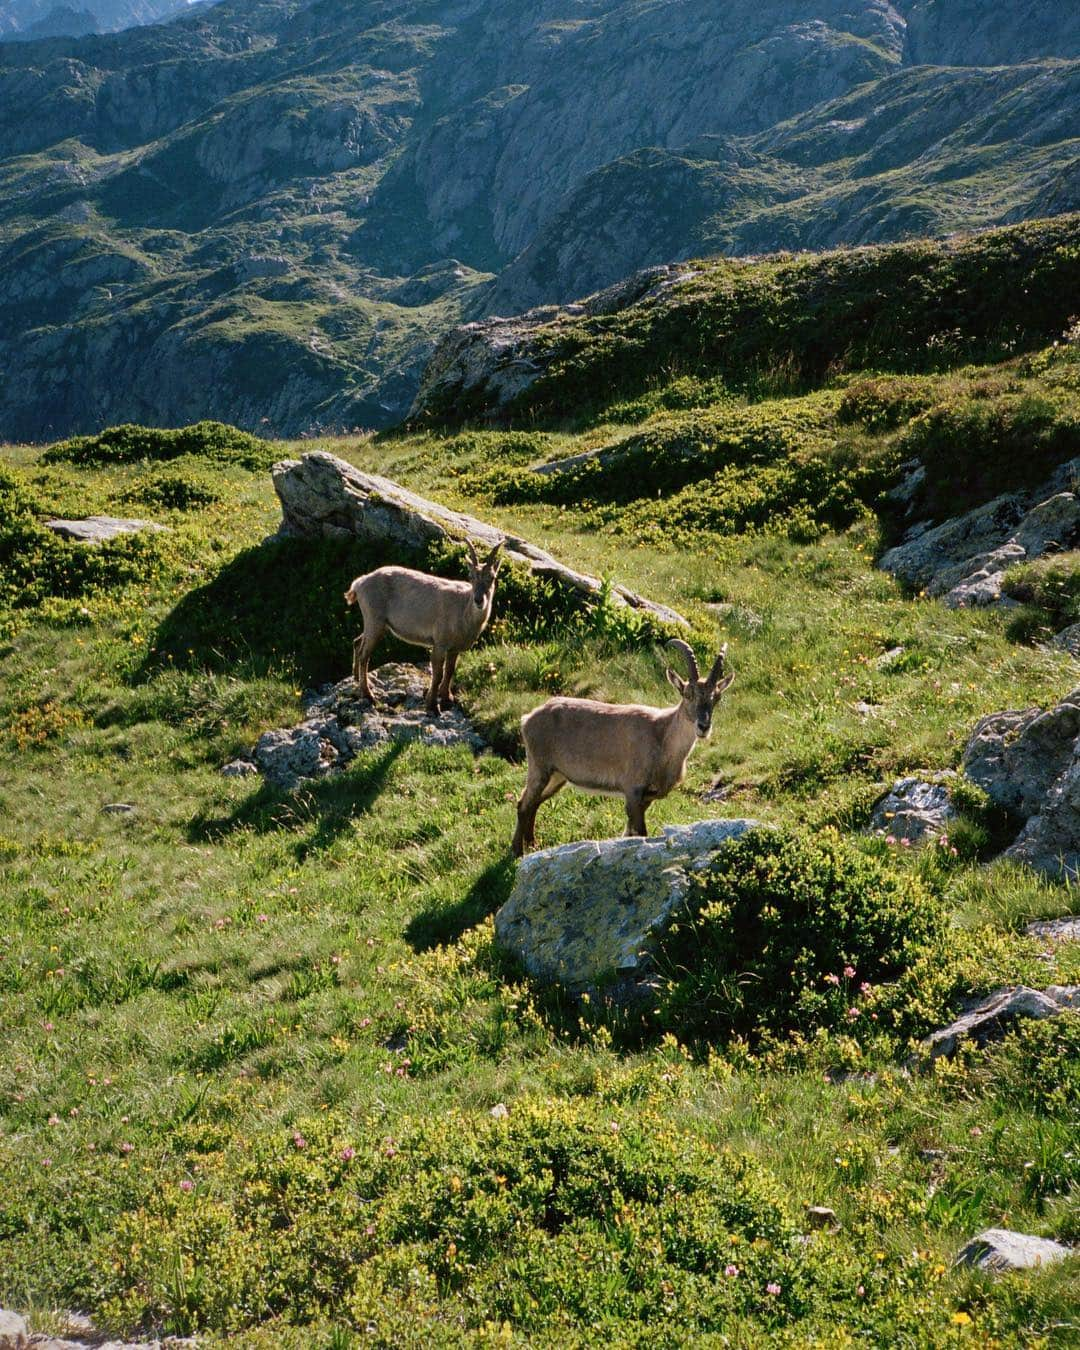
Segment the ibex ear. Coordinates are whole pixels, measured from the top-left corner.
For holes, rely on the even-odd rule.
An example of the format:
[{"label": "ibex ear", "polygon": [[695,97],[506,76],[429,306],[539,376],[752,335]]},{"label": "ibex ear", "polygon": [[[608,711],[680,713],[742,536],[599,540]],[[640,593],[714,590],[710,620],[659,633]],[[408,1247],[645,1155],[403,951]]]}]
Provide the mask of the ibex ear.
[{"label": "ibex ear", "polygon": [[671,668],[667,668],[665,673],[669,682],[676,690],[680,695],[684,695],[687,685],[687,681]]},{"label": "ibex ear", "polygon": [[485,560],[485,566],[491,566],[497,572],[500,561],[499,556],[504,544],[505,540],[500,540],[494,547],[487,556]]},{"label": "ibex ear", "polygon": [[735,673],[731,672],[720,681],[714,690],[712,696],[715,703],[727,689],[731,686],[735,679]]}]

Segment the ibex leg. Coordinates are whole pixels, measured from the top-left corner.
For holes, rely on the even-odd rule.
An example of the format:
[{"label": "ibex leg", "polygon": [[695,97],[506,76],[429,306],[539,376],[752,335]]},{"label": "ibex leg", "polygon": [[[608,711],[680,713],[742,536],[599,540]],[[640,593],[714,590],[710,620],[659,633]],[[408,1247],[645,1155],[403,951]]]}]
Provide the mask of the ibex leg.
[{"label": "ibex leg", "polygon": [[368,678],[368,670],[370,659],[385,631],[385,624],[380,624],[364,614],[364,629],[361,635],[353,641],[353,678],[360,684],[363,697],[372,702],[373,700]]},{"label": "ibex leg", "polygon": [[512,844],[513,853],[520,858],[525,849],[535,846],[535,819],[539,805],[553,796],[566,784],[567,780],[563,775],[546,769],[536,770],[530,764],[525,787],[517,806],[518,822]]},{"label": "ibex leg", "polygon": [[439,713],[439,701],[438,697],[446,655],[443,649],[433,648],[431,656],[431,682],[426,701],[427,712]]},{"label": "ibex leg", "polygon": [[455,701],[452,690],[452,681],[455,671],[459,653],[451,650],[446,656],[439,696],[440,707],[445,711],[452,706]]},{"label": "ibex leg", "polygon": [[645,814],[647,807],[652,799],[642,790],[636,790],[626,795],[625,801],[627,817],[627,836],[646,836],[647,832],[645,820]]}]

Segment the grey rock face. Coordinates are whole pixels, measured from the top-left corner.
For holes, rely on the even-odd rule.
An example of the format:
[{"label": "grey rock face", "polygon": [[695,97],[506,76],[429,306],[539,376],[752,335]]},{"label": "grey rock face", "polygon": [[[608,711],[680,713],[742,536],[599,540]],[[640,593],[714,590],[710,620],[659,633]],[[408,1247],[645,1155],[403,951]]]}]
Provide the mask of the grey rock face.
[{"label": "grey rock face", "polygon": [[1050,986],[1043,992],[1021,986],[995,990],[948,1026],[932,1033],[922,1044],[923,1054],[930,1060],[954,1055],[963,1042],[979,1047],[1002,1038],[1019,1020],[1027,1018],[1042,1019],[1080,1007],[1080,986]]},{"label": "grey rock face", "polygon": [[582,993],[612,974],[627,984],[647,981],[655,942],[686,901],[690,875],[704,869],[728,843],[759,824],[751,820],[706,820],[690,825],[665,827],[658,837],[584,841],[539,851],[520,860],[513,892],[494,918],[497,941],[519,959],[532,977]]},{"label": "grey rock face", "polygon": [[1052,637],[1047,645],[1054,649],[1064,651],[1075,658],[1080,658],[1080,622],[1069,626]]},{"label": "grey rock face", "polygon": [[881,568],[914,587],[943,598],[949,608],[1013,604],[1001,591],[1005,572],[1015,564],[1040,557],[1047,552],[1072,547],[1080,537],[1080,501],[1074,493],[1056,489],[1076,476],[1080,461],[1074,460],[1061,467],[1051,480],[1030,494],[1008,494],[936,527],[924,530],[881,556]]},{"label": "grey rock face", "polygon": [[12,1311],[0,1309],[0,1350],[24,1350],[29,1342],[28,1326],[24,1318]]},{"label": "grey rock face", "polygon": [[1045,873],[1075,881],[1080,872],[1080,689],[1049,710],[1031,709],[993,714],[978,721],[964,753],[963,768],[968,777],[987,792],[993,801],[1025,821],[1021,832],[1004,856],[1023,862]]},{"label": "grey rock face", "polygon": [[[424,702],[429,676],[415,666],[389,663],[370,673],[370,680],[376,699],[375,706],[360,697],[359,688],[351,678],[320,692],[307,702],[305,720],[293,727],[267,731],[257,740],[243,773],[259,772],[272,784],[292,791],[304,779],[316,779],[344,769],[358,753],[397,741],[414,741],[445,748],[464,745],[478,754],[488,746],[462,711],[456,708],[436,716],[425,711]],[[240,773],[247,760],[235,761],[221,770],[230,776]]]},{"label": "grey rock face", "polygon": [[[353,535],[385,550],[389,561],[396,550],[413,549],[444,539],[468,540],[489,549],[505,538],[506,558],[559,585],[587,597],[600,594],[600,579],[574,572],[541,549],[516,536],[505,536],[495,527],[421,497],[386,478],[364,473],[329,453],[318,451],[273,466],[273,481],[284,511],[280,533],[287,536],[326,537]],[[652,602],[617,584],[613,589],[614,601],[642,611],[664,624],[685,625],[687,620],[670,608]]]},{"label": "grey rock face", "polygon": [[48,519],[43,522],[45,527],[62,537],[92,545],[96,545],[124,534],[144,532],[165,532],[168,528],[154,522],[138,519],[115,518],[106,516],[93,516],[80,520]]},{"label": "grey rock face", "polygon": [[992,1228],[981,1232],[967,1242],[957,1255],[957,1265],[969,1265],[996,1272],[1025,1269],[1052,1264],[1074,1254],[1072,1249],[1052,1240],[1021,1234],[1006,1229]]},{"label": "grey rock face", "polygon": [[918,842],[932,835],[940,835],[957,813],[951,802],[948,786],[943,782],[926,782],[910,777],[896,781],[891,789],[874,807],[870,825],[871,830],[882,831],[897,838]]},{"label": "grey rock face", "polygon": [[1080,916],[1076,917],[1064,917],[1056,919],[1035,921],[1027,925],[1025,931],[1029,935],[1049,942],[1052,947],[1065,942],[1080,942]]}]

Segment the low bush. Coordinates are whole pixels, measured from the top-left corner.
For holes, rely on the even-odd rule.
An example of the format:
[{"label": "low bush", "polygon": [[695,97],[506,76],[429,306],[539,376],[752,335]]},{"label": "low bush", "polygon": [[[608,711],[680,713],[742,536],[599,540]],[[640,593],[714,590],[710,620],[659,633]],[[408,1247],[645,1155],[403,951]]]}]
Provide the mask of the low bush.
[{"label": "low bush", "polygon": [[888,989],[942,934],[945,922],[944,903],[911,875],[902,875],[827,831],[812,839],[782,832],[754,831],[725,849],[712,867],[693,882],[691,905],[695,915],[673,926],[661,945],[661,967],[667,972],[657,1011],[660,1023],[685,1038],[713,1040],[737,1036],[811,1034],[823,1027],[871,1038],[884,1028],[882,1013],[891,1006]]},{"label": "low bush", "polygon": [[123,502],[143,504],[165,510],[186,511],[198,510],[220,501],[222,494],[211,474],[207,473],[195,459],[188,463],[157,470],[145,476],[125,491],[122,497]]},{"label": "low bush", "polygon": [[1040,622],[1052,631],[1057,631],[1080,621],[1080,551],[1069,551],[1064,553],[1051,555],[1008,569],[1003,584],[1003,591],[1010,598],[1035,607],[1040,611]]},{"label": "low bush", "polygon": [[902,458],[919,458],[929,469],[920,498],[925,514],[938,518],[950,517],[982,504],[1003,492],[1036,485],[1075,454],[1080,435],[1080,409],[1036,394],[1007,394],[989,398],[969,397],[935,407],[909,424],[896,443]]},{"label": "low bush", "polygon": [[837,408],[837,419],[840,423],[859,425],[872,432],[888,431],[897,428],[931,407],[935,400],[935,380],[910,376],[882,375],[853,380],[843,391]]},{"label": "low bush", "polygon": [[76,436],[50,447],[42,457],[44,463],[64,462],[83,465],[123,464],[144,461],[167,461],[189,455],[220,463],[229,463],[253,470],[265,470],[271,466],[279,453],[274,447],[251,434],[227,424],[213,421],[202,421],[183,428],[163,429],[126,424],[108,428],[97,434]]},{"label": "low bush", "polygon": [[181,1332],[237,1330],[276,1315],[298,1325],[329,1313],[385,1338],[388,1317],[409,1303],[415,1320],[423,1307],[474,1328],[485,1320],[529,1331],[558,1326],[585,1331],[606,1320],[652,1323],[671,1317],[677,1304],[685,1326],[717,1326],[736,1315],[780,1327],[833,1291],[814,1277],[814,1257],[798,1245],[775,1183],[759,1164],[682,1132],[649,1113],[579,1102],[520,1101],[505,1120],[471,1119],[454,1112],[419,1122],[404,1121],[391,1137],[374,1124],[355,1126],[331,1114],[226,1149],[195,1139],[178,1172],[100,1242],[98,1261],[99,1312],[109,1324],[126,1328],[150,1324]]}]

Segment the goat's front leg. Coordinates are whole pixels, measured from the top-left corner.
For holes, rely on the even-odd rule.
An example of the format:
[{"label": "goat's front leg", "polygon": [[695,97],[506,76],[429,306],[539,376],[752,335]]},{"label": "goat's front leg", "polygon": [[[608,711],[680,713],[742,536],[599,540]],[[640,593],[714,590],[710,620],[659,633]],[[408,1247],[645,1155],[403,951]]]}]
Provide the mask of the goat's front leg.
[{"label": "goat's front leg", "polygon": [[437,714],[439,710],[439,692],[446,655],[445,650],[433,647],[431,657],[431,682],[426,701],[426,708],[428,712]]},{"label": "goat's front leg", "polygon": [[455,671],[459,653],[455,651],[449,651],[446,656],[439,696],[440,707],[444,711],[448,710],[455,702],[451,686],[452,681]]},{"label": "goat's front leg", "polygon": [[625,801],[627,817],[627,836],[646,836],[647,832],[645,820],[646,809],[652,799],[645,789],[638,788],[632,790],[626,794]]}]

